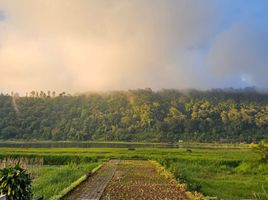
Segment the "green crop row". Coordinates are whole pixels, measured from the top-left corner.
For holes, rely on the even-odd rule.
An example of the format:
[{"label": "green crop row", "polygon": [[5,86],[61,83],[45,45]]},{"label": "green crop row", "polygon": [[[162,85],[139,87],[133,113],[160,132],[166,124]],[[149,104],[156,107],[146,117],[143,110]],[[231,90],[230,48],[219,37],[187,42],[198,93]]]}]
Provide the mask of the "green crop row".
[{"label": "green crop row", "polygon": [[194,159],[164,158],[156,160],[160,163],[174,175],[179,181],[187,184],[189,190],[198,191],[209,196],[216,196],[222,199],[232,200],[251,199],[268,199],[267,190],[268,192],[268,163],[260,163],[257,161],[228,160],[203,160]]}]

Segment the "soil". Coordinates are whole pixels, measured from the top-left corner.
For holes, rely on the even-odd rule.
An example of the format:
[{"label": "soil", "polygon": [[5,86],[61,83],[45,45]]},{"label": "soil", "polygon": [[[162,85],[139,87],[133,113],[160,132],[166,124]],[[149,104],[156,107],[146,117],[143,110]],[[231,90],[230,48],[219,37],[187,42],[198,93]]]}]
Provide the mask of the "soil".
[{"label": "soil", "polygon": [[153,164],[148,161],[144,161],[122,160],[118,165],[115,173],[112,179],[109,183],[102,195],[101,199],[104,200],[172,200],[179,200],[186,199],[184,195],[179,190],[176,181],[168,179],[158,173],[156,168]]}]

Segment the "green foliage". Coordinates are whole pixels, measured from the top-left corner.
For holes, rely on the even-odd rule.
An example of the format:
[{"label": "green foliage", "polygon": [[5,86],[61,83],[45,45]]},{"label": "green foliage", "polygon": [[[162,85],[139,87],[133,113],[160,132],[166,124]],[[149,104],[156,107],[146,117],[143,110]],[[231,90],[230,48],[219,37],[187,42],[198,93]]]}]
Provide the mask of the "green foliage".
[{"label": "green foliage", "polygon": [[268,171],[268,163],[261,163],[254,161],[250,161],[252,162],[245,162],[241,163],[238,167],[235,168],[235,171],[239,173],[248,174],[254,175],[255,174],[261,174],[265,175]]},{"label": "green foliage", "polygon": [[181,182],[186,183],[189,189],[194,191],[196,190],[201,192],[206,195],[219,197],[221,199],[230,199],[234,200],[247,199],[255,199],[256,196],[259,199],[265,199],[267,194],[263,191],[268,190],[268,182],[266,177],[268,177],[268,164],[261,164],[255,160],[245,160],[243,161],[238,158],[234,159],[227,159],[207,157],[205,158],[196,158],[192,155],[190,155],[185,159],[168,157],[159,159],[159,162],[175,175],[176,178]]},{"label": "green foliage", "polygon": [[0,153],[0,159],[7,158],[14,158],[14,159],[23,157],[26,158],[30,159],[33,158],[43,158],[43,164],[46,165],[65,165],[71,163],[82,163],[93,162],[97,162],[97,158],[95,157],[89,157],[81,155],[81,156],[71,154],[60,154],[62,155],[56,154],[48,155],[41,152],[41,151],[37,154],[27,154],[22,156],[21,154],[12,153],[3,155],[3,154]]},{"label": "green foliage", "polygon": [[88,157],[84,156],[68,155],[44,155],[44,164],[47,165],[63,165],[71,163],[82,163],[93,162],[97,162],[97,159],[95,158]]},{"label": "green foliage", "polygon": [[53,196],[58,195],[65,189],[73,184],[76,184],[75,180],[76,181],[80,178],[84,180],[86,174],[87,174],[92,170],[100,164],[96,162],[92,162],[92,163],[81,164],[77,164],[71,163],[67,165],[59,166],[44,166],[40,168],[36,169],[32,169],[31,173],[34,174],[40,174],[40,177],[39,177],[35,180],[33,184],[33,188],[34,196],[44,196],[45,199],[49,199]]},{"label": "green foliage", "polygon": [[34,92],[28,97],[16,97],[16,103],[19,110],[14,109],[12,102],[12,97],[8,95],[0,95],[0,139],[28,139],[51,140],[77,140],[81,141],[90,140],[115,141],[137,141],[166,142],[175,143],[179,140],[210,142],[212,141],[237,142],[254,142],[268,137],[268,95],[252,91],[242,90],[214,90],[202,92],[192,90],[186,92],[182,92],[174,90],[165,90],[154,92],[148,88],[144,90],[132,90],[123,92],[93,93],[76,96],[54,95]]},{"label": "green foliage", "polygon": [[255,148],[255,150],[259,153],[261,157],[261,161],[264,162],[268,162],[268,139],[264,140],[262,140]]},{"label": "green foliage", "polygon": [[17,164],[15,167],[10,167],[2,169],[0,169],[0,194],[7,194],[9,200],[31,200],[32,198],[32,193],[31,182],[32,182],[28,173]]},{"label": "green foliage", "polygon": [[65,188],[62,190],[57,194],[51,197],[50,200],[58,200],[63,199],[63,197],[67,195],[67,194],[73,190],[79,185],[83,182],[88,178],[88,174],[92,175],[104,164],[99,164],[99,165],[90,171],[90,169],[89,167],[88,169],[89,171],[85,172],[87,173],[83,175],[79,178],[73,182]]}]

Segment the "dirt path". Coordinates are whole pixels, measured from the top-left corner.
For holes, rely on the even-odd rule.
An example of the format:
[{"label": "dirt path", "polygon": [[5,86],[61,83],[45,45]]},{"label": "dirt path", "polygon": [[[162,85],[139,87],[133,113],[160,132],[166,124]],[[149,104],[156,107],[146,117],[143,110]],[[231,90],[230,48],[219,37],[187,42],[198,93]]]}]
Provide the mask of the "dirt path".
[{"label": "dirt path", "polygon": [[117,169],[112,179],[105,190],[101,198],[103,200],[108,200],[106,199],[115,200],[163,200],[178,200],[186,199],[184,196],[178,189],[176,182],[171,180],[166,179],[163,175],[161,175],[157,172],[156,168],[153,164],[148,161],[142,161],[121,161],[117,167]]},{"label": "dirt path", "polygon": [[84,182],[68,195],[64,200],[98,200],[100,199],[103,192],[109,182],[112,178],[116,170],[116,168],[119,162],[119,160],[112,160],[108,162],[107,162],[94,175]]}]

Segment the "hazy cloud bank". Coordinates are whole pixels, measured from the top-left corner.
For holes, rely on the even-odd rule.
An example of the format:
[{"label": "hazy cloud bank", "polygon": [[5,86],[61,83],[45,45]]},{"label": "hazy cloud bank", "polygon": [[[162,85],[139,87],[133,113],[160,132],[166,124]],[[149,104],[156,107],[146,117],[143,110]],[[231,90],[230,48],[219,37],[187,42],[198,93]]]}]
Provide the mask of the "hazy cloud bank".
[{"label": "hazy cloud bank", "polygon": [[268,17],[266,13],[267,3],[261,0],[252,2],[252,1],[205,0],[201,1],[190,0],[170,1],[157,0],[151,1],[137,0],[133,1],[117,0],[57,0],[0,0],[0,90],[11,90],[24,92],[33,89],[44,90],[51,89],[72,91],[127,89],[150,87],[154,89],[169,88],[196,88],[203,89],[217,87],[241,87],[249,85],[255,85],[261,88],[266,88],[268,84],[266,77],[268,71],[267,26]]}]

